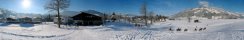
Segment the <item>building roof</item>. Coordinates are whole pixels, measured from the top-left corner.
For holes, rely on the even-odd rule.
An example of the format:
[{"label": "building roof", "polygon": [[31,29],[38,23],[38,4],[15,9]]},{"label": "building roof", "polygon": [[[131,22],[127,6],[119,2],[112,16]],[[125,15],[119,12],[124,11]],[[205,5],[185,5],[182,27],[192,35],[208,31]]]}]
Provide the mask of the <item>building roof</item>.
[{"label": "building roof", "polygon": [[81,13],[72,17],[74,21],[75,20],[101,20],[103,18],[101,17],[96,15],[83,12],[81,12]]}]

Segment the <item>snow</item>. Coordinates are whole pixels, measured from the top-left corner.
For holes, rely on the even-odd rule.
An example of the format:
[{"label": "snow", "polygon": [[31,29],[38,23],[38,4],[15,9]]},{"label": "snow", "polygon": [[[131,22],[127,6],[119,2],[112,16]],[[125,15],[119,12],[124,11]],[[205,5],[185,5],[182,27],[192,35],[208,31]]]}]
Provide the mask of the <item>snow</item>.
[{"label": "snow", "polygon": [[[205,19],[203,20],[198,20],[201,22],[197,23],[191,22],[189,24],[188,20],[169,20],[165,22],[157,22],[153,24],[149,27],[138,27],[134,26],[130,23],[124,22],[111,22],[104,25],[106,26],[78,26],[80,27],[74,26],[68,26],[62,25],[63,28],[58,28],[57,25],[56,25],[51,22],[40,24],[10,24],[0,23],[0,40],[244,40],[244,26],[243,28],[244,19]],[[204,28],[204,27],[208,28],[206,30],[198,31],[194,31],[195,28],[199,29],[200,28]],[[186,29],[188,29],[188,31],[175,31],[177,28]],[[169,28],[172,28],[174,31],[169,31]],[[28,26],[32,26],[30,27],[24,27],[20,25]]]},{"label": "snow", "polygon": [[232,12],[231,12],[227,10],[221,9],[223,8],[213,7],[196,7],[198,8],[193,8],[190,10],[185,10],[181,12],[180,12],[172,17],[175,18],[187,17],[191,17],[194,16],[194,15],[198,17],[202,17],[210,19],[227,19],[231,18],[229,19],[236,18],[240,18],[241,17],[240,14],[239,14]]}]

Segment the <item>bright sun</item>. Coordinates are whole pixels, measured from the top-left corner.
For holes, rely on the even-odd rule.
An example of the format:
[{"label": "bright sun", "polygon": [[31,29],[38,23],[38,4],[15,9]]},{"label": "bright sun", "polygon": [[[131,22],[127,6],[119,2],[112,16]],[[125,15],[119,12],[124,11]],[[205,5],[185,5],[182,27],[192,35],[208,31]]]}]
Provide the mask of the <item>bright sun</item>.
[{"label": "bright sun", "polygon": [[29,8],[29,7],[31,4],[30,0],[23,0],[22,5],[24,8]]}]

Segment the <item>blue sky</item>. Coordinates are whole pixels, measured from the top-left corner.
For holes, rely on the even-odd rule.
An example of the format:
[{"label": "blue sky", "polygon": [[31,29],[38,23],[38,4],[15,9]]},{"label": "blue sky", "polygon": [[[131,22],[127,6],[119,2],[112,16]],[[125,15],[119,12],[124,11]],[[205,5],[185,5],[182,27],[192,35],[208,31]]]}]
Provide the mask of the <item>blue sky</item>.
[{"label": "blue sky", "polygon": [[[127,14],[136,15],[140,15],[140,7],[144,1],[146,1],[148,7],[147,7],[149,12],[153,12],[157,14],[164,15],[172,15],[184,10],[192,8],[199,7],[199,1],[201,0],[75,0],[71,0],[71,4],[69,8],[68,8],[65,10],[71,11],[75,11],[92,10],[96,10],[100,12],[108,13],[112,13],[113,12]],[[33,13],[44,14],[48,12],[46,11],[49,11],[44,9],[44,5],[51,0],[29,0],[30,2],[30,6],[27,8],[22,5],[23,0],[0,0],[0,8],[8,9],[19,13]],[[244,0],[204,0],[202,1],[207,1],[209,4],[209,6],[217,7],[222,8],[229,11],[233,12],[237,12],[244,13]]]}]

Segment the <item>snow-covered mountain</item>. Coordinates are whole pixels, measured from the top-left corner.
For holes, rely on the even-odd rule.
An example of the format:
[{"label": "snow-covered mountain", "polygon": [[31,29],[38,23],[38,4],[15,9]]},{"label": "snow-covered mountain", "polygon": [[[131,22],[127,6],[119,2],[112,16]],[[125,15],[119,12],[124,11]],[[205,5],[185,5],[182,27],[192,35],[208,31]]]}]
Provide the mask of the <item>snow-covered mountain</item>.
[{"label": "snow-covered mountain", "polygon": [[233,12],[227,11],[221,8],[213,7],[209,6],[208,3],[209,2],[204,1],[200,1],[199,4],[200,6],[196,8],[188,9],[190,10],[185,10],[181,12],[180,12],[172,17],[173,18],[177,18],[175,19],[181,18],[179,19],[186,18],[193,18],[191,17],[196,18],[213,19],[236,19],[241,17],[241,15]]},{"label": "snow-covered mountain", "polygon": [[8,18],[8,17],[12,18],[16,18],[29,17],[40,17],[41,15],[40,14],[32,13],[17,13],[13,11],[6,9],[0,8],[0,18]]},{"label": "snow-covered mountain", "polygon": [[31,13],[14,13],[11,15],[18,17],[18,18],[29,17],[41,17],[42,15],[41,14]]},{"label": "snow-covered mountain", "polygon": [[241,15],[237,14],[232,12],[226,11],[222,9],[211,7],[198,7],[200,8],[195,8],[188,10],[186,10],[177,14],[172,17],[175,18],[182,18],[193,17],[200,18],[213,19],[235,19],[240,18]]}]

